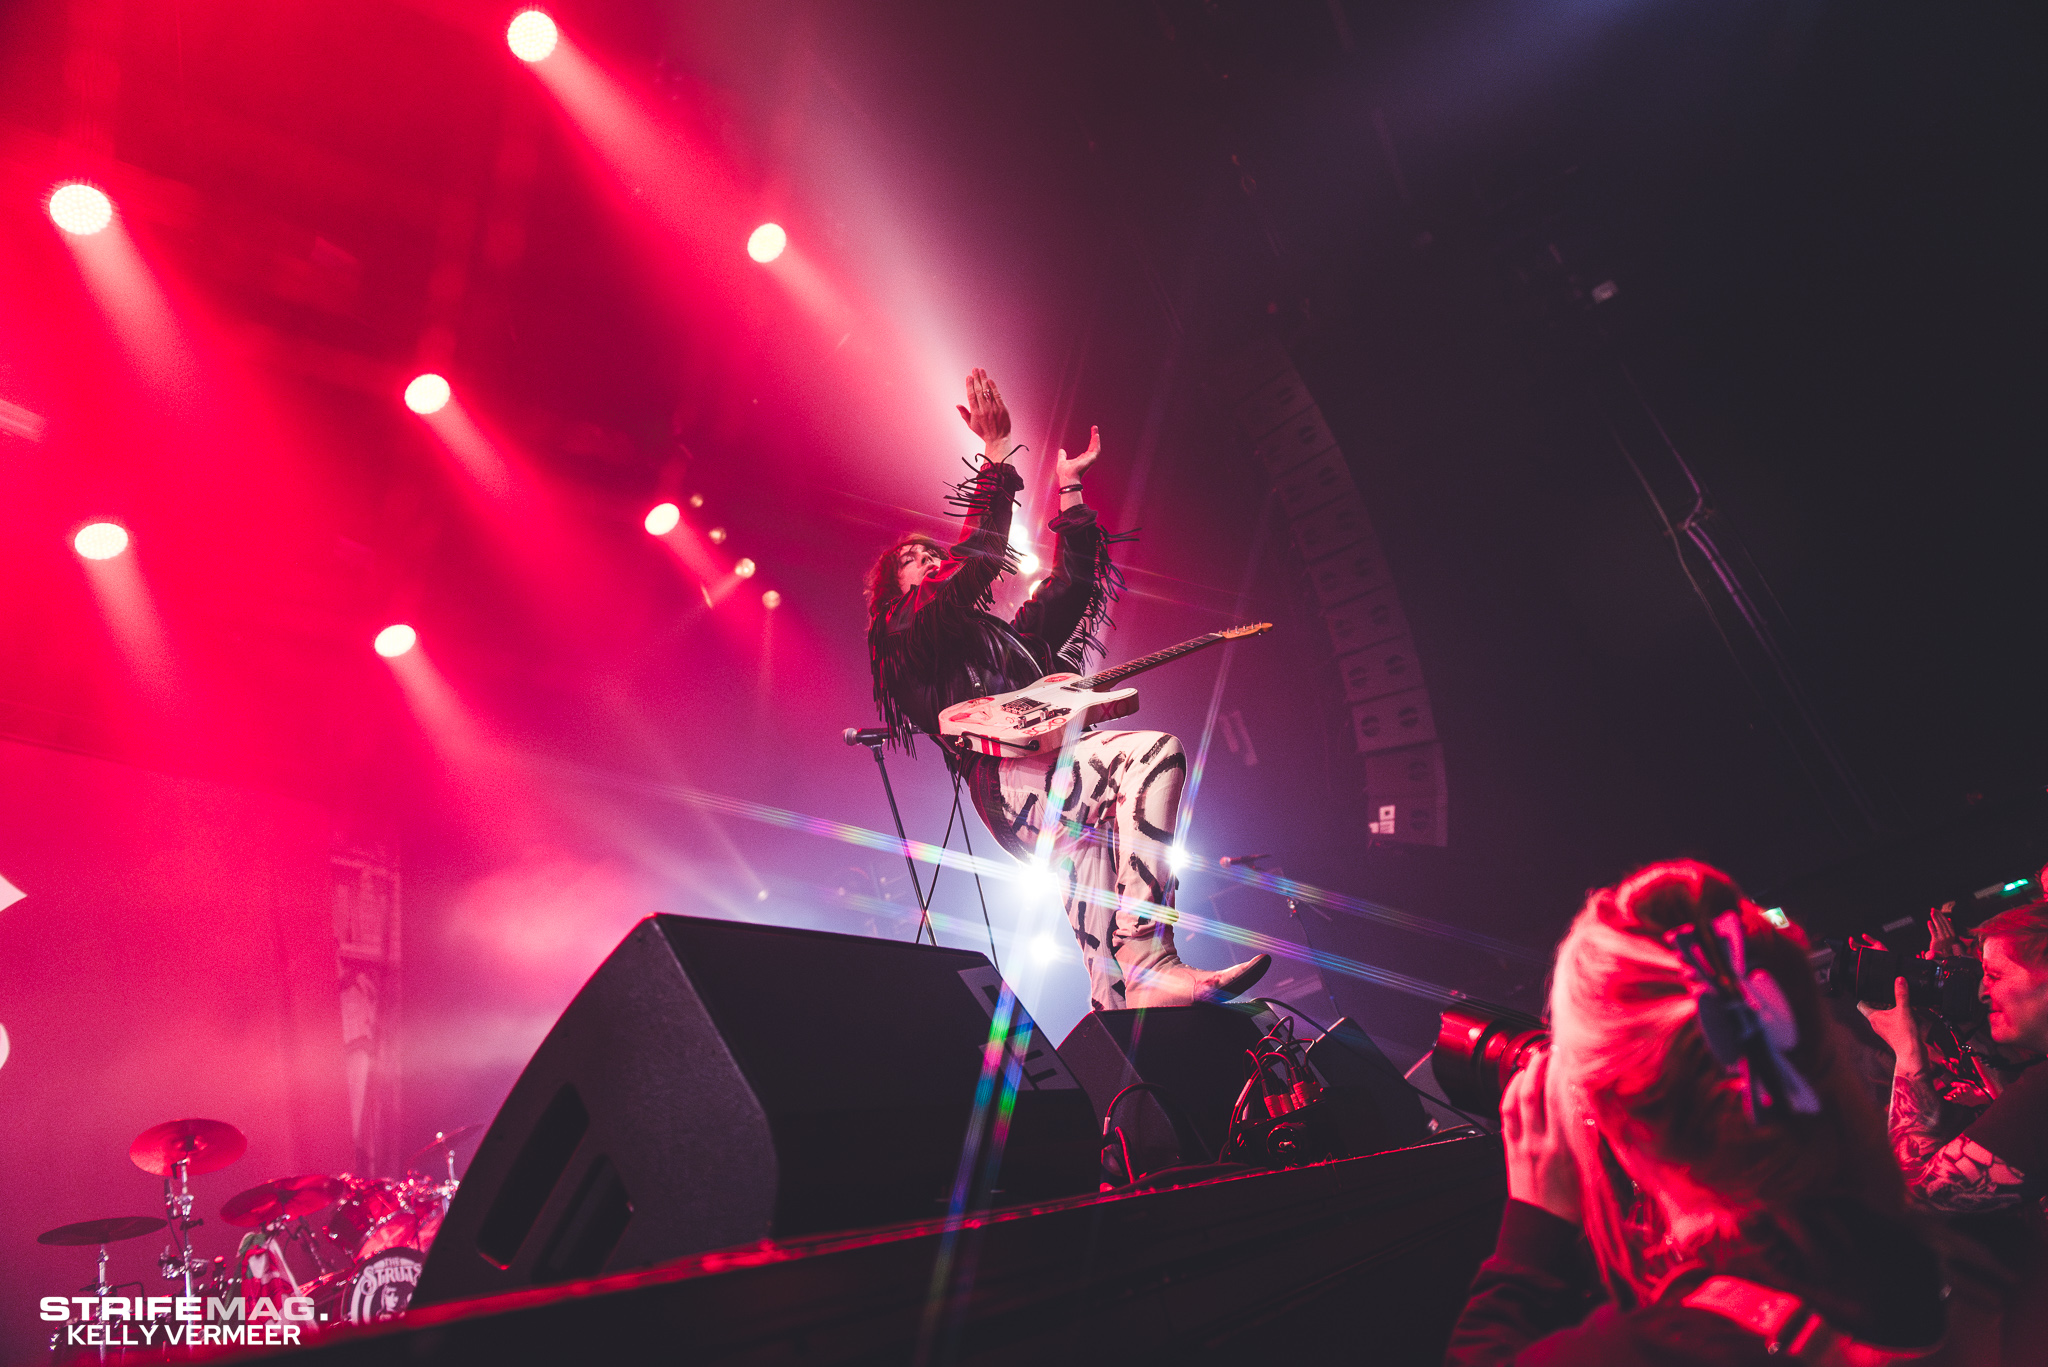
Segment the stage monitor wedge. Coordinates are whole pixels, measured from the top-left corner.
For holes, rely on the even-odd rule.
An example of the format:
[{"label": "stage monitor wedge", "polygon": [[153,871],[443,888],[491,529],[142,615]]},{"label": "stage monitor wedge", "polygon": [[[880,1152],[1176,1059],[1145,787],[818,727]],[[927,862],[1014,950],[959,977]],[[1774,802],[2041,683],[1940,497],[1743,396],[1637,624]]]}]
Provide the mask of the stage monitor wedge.
[{"label": "stage monitor wedge", "polygon": [[[574,998],[523,1072],[477,1150],[425,1266],[412,1305],[425,1305],[641,1267],[702,1251],[766,1240],[946,1215],[1004,986],[980,953],[699,918],[656,916],[633,930]],[[1018,1089],[997,1177],[977,1204],[1010,1204],[1084,1193],[1096,1186],[1099,1140],[1089,1098],[1018,1003],[1007,1036]]]}]

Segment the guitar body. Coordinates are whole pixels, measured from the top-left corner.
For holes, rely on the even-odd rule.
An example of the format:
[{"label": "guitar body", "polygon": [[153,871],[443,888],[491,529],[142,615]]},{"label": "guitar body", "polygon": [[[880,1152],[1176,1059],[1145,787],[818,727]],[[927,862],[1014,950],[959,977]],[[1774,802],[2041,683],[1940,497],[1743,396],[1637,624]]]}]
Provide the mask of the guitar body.
[{"label": "guitar body", "polygon": [[1001,759],[1058,750],[1067,731],[1127,716],[1139,709],[1138,691],[1134,686],[1101,692],[1076,686],[1085,676],[1059,673],[1045,676],[1026,688],[994,696],[966,700],[944,709],[940,718],[941,736],[960,748]]},{"label": "guitar body", "polygon": [[1046,675],[1027,687],[1000,695],[964,700],[941,710],[940,739],[956,749],[1001,758],[1056,752],[1068,732],[1133,714],[1140,707],[1136,688],[1119,686],[1124,679],[1221,642],[1264,633],[1272,628],[1267,622],[1216,631],[1091,676],[1062,673]]}]

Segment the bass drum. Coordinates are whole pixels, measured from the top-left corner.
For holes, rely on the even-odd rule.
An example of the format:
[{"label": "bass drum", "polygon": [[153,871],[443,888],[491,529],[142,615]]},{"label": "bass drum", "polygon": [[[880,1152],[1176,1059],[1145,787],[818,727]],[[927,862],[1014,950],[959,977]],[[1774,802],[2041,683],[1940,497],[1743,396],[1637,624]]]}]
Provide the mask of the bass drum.
[{"label": "bass drum", "polygon": [[380,1253],[350,1271],[323,1277],[303,1290],[315,1299],[316,1323],[325,1326],[343,1323],[373,1323],[398,1318],[406,1312],[425,1258],[421,1252],[410,1248],[393,1248]]},{"label": "bass drum", "polygon": [[349,1178],[350,1190],[329,1214],[326,1225],[330,1239],[357,1265],[388,1250],[421,1247],[417,1236],[417,1218],[409,1208],[406,1188],[389,1180]]}]

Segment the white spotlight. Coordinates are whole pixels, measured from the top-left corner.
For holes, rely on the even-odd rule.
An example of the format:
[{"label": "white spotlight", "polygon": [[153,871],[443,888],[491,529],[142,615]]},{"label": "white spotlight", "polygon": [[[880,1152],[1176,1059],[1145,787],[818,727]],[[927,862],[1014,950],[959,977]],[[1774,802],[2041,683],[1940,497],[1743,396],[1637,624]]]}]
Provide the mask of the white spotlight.
[{"label": "white spotlight", "polygon": [[512,19],[507,30],[507,43],[514,55],[523,61],[533,64],[542,61],[554,51],[559,40],[559,29],[549,15],[537,9],[530,9],[521,12]]},{"label": "white spotlight", "polygon": [[109,560],[119,556],[127,549],[130,539],[125,529],[117,524],[109,522],[96,522],[82,528],[74,535],[73,544],[76,552],[84,558],[97,561]]},{"label": "white spotlight", "polygon": [[429,372],[415,377],[407,386],[404,392],[404,402],[414,412],[421,415],[430,415],[444,408],[452,397],[452,390],[447,380],[438,374]]},{"label": "white spotlight", "polygon": [[755,229],[748,239],[747,250],[752,259],[764,265],[778,258],[787,247],[787,235],[784,229],[773,223],[766,223]]},{"label": "white spotlight", "polygon": [[47,201],[47,210],[54,223],[65,232],[75,236],[88,236],[103,231],[111,222],[113,207],[108,196],[96,187],[78,182],[69,182],[56,187]]},{"label": "white spotlight", "polygon": [[374,639],[373,647],[379,655],[388,659],[397,658],[404,655],[414,648],[417,642],[417,634],[414,628],[405,624],[395,624],[382,629]]},{"label": "white spotlight", "polygon": [[664,502],[657,505],[646,514],[644,525],[647,532],[653,535],[660,536],[674,530],[680,521],[680,510],[677,505],[671,502]]},{"label": "white spotlight", "polygon": [[1020,880],[1027,896],[1037,900],[1049,900],[1057,898],[1061,891],[1061,879],[1055,871],[1046,865],[1034,863],[1025,867]]}]

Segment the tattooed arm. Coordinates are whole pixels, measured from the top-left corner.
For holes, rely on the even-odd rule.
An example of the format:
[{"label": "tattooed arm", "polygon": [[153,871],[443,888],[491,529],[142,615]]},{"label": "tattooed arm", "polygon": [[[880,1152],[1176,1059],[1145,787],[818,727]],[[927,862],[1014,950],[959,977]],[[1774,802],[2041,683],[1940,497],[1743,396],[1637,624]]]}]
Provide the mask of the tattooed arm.
[{"label": "tattooed arm", "polygon": [[1944,1143],[1939,1132],[1940,1100],[1924,1067],[1912,1074],[1900,1071],[1894,1076],[1889,1115],[1890,1142],[1907,1180],[1909,1201],[1922,1209],[1954,1214],[1982,1212],[2017,1205],[2022,1198],[2025,1174],[1964,1134]]}]

